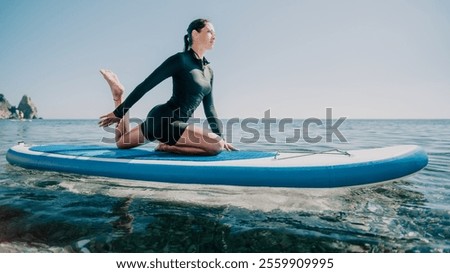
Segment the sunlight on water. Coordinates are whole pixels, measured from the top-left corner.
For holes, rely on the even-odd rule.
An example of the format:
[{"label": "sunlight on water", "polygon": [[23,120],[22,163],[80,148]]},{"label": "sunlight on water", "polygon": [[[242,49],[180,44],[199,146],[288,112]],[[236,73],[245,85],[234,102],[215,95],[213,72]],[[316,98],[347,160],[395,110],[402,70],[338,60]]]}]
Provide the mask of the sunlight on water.
[{"label": "sunlight on water", "polygon": [[58,185],[72,192],[82,194],[104,194],[117,197],[125,197],[147,199],[154,201],[164,201],[214,207],[229,206],[233,206],[250,210],[259,210],[268,212],[275,210],[279,210],[287,212],[301,210],[314,210],[318,211],[329,208],[336,208],[339,202],[332,203],[336,197],[348,191],[348,189],[323,189],[319,190],[311,189],[293,189],[279,188],[223,186],[187,185],[153,182],[144,182],[108,179],[108,181],[89,179],[89,185],[84,185],[80,186],[80,183],[85,183],[88,181],[63,182]]}]

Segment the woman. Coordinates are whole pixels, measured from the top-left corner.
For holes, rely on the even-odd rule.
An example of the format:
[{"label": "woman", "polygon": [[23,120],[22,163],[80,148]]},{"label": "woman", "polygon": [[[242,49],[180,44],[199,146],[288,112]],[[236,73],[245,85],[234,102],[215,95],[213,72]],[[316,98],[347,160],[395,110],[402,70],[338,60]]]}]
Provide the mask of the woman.
[{"label": "woman", "polygon": [[[119,148],[132,148],[144,144],[145,140],[152,141],[158,140],[160,143],[156,150],[182,154],[199,155],[215,155],[224,150],[236,150],[233,146],[222,139],[221,126],[214,107],[212,95],[213,72],[204,54],[214,46],[215,36],[213,25],[207,19],[197,19],[190,24],[184,37],[185,50],[170,57],[132,91],[130,95],[123,101],[124,88],[115,74],[108,70],[100,71],[108,83],[111,89],[116,109],[112,112],[100,118],[99,125],[103,127],[117,123],[115,142]],[[169,76],[173,78],[173,93],[169,101],[164,104],[154,107],[149,113],[146,120],[140,125],[128,131],[129,121],[127,111],[146,93]],[[186,122],[202,101],[205,113],[212,132]]]}]

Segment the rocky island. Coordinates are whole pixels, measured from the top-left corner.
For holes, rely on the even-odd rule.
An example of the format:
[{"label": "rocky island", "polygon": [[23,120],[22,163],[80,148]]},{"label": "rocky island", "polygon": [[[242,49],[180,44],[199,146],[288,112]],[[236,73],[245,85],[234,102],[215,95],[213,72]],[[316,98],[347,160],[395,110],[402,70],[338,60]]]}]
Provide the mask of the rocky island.
[{"label": "rocky island", "polygon": [[17,107],[10,104],[8,100],[4,96],[3,94],[0,94],[0,119],[35,119],[39,118],[37,114],[37,108],[34,104],[29,96],[25,95],[22,98],[18,106]]}]

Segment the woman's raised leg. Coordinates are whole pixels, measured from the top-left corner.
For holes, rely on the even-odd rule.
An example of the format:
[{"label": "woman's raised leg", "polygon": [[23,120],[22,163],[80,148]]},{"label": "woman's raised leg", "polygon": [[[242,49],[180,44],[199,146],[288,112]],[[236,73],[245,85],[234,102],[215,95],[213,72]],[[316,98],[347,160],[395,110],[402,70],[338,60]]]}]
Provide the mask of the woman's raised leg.
[{"label": "woman's raised leg", "polygon": [[[117,147],[125,149],[135,147],[141,145],[145,143],[145,138],[141,131],[140,126],[136,126],[131,131],[129,128],[129,112],[124,115],[124,116],[117,125],[115,131],[115,139]],[[124,86],[120,82],[118,78],[112,71],[103,69],[99,71],[103,76],[107,82],[110,87],[112,94],[115,107],[118,107],[123,102],[124,90]]]}]

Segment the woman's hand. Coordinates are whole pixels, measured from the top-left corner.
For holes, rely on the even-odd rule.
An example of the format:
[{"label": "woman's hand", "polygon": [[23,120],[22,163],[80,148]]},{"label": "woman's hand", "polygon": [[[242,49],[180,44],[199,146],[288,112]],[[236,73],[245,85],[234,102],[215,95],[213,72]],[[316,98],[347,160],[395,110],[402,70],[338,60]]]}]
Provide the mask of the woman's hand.
[{"label": "woman's hand", "polygon": [[111,125],[115,123],[118,123],[121,119],[115,116],[113,112],[110,113],[105,115],[104,115],[100,117],[100,121],[98,123],[100,127],[106,127]]},{"label": "woman's hand", "polygon": [[237,151],[239,150],[232,145],[232,144],[225,142],[224,143],[224,149],[228,151]]}]

